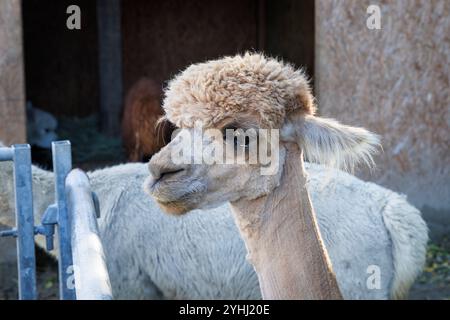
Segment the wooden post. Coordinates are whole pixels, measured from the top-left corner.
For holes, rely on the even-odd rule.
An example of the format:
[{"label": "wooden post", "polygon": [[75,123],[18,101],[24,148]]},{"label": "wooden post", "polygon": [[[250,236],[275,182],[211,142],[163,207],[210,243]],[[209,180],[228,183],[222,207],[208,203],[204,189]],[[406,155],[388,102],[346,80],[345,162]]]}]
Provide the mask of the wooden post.
[{"label": "wooden post", "polygon": [[102,132],[110,136],[115,136],[119,135],[120,129],[120,114],[122,109],[123,99],[122,72],[122,51],[121,28],[121,4],[120,0],[97,0],[98,39],[99,57],[100,105],[100,123]]},{"label": "wooden post", "polygon": [[26,143],[25,93],[22,36],[21,0],[0,0],[0,140],[7,145],[15,143]]}]

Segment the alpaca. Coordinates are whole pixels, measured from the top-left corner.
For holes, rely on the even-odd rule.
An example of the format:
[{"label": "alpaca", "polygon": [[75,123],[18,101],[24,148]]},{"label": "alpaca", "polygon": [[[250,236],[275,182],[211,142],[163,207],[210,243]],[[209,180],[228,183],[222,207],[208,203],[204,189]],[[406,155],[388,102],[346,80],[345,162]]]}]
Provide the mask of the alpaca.
[{"label": "alpaca", "polygon": [[[378,137],[364,129],[345,126],[333,120],[316,117],[314,99],[304,74],[291,66],[259,54],[245,54],[192,65],[178,75],[169,83],[163,105],[165,118],[181,129],[176,137],[150,160],[149,167],[150,175],[145,188],[166,213],[181,215],[195,209],[213,208],[225,202],[230,203],[234,219],[247,248],[249,260],[257,271],[263,296],[267,298],[316,298],[336,299],[342,297],[351,298],[343,284],[345,278],[341,269],[345,263],[333,254],[334,247],[341,247],[340,243],[332,240],[335,232],[342,232],[345,238],[361,234],[360,226],[344,223],[349,216],[344,214],[328,228],[316,223],[309,197],[302,157],[304,152],[308,159],[332,166],[351,169],[360,161],[372,163],[371,155],[378,143]],[[400,285],[397,280],[392,283],[392,297],[400,297],[406,293],[415,276],[419,273],[424,263],[427,238],[427,228],[418,211],[410,210],[401,219],[383,218],[383,224],[372,226],[375,233],[391,230],[392,242],[381,243],[378,237],[371,242],[349,244],[348,248],[359,245],[367,246],[363,250],[376,254],[392,250],[409,261],[409,267],[394,258],[394,273],[401,277],[408,275],[409,280]],[[250,164],[249,143],[242,140],[242,145],[216,138],[215,131],[227,135],[227,129],[274,129],[273,134],[280,132],[278,160],[281,169],[271,175],[261,175],[262,163]],[[215,150],[244,148],[233,164],[209,163],[194,161],[180,161],[174,158],[185,136],[201,139],[199,144]],[[346,261],[349,269],[358,255],[352,250]],[[356,207],[364,206],[368,203],[363,200]],[[334,201],[329,203],[334,211],[336,207]],[[406,244],[411,241],[415,243],[414,248]],[[375,259],[371,265],[380,266]],[[336,272],[337,282],[330,263]],[[380,203],[387,200],[379,197]],[[339,230],[345,224],[347,229]],[[366,283],[360,278],[358,283]],[[326,248],[330,253],[331,263]]]},{"label": "alpaca", "polygon": [[[88,173],[93,190],[99,198],[101,213],[98,223],[115,299],[261,299],[257,275],[245,258],[246,251],[227,205],[207,210],[196,210],[195,214],[174,218],[164,215],[155,202],[142,191],[141,186],[148,175],[147,164],[131,163],[94,171]],[[362,181],[346,173],[337,170],[327,171],[320,165],[305,163],[310,178],[308,186],[317,214],[317,219],[332,260],[343,296],[350,299],[386,299],[404,294],[420,270],[425,248],[426,236],[423,232],[425,227],[417,210],[408,204],[404,197],[380,186]],[[33,198],[36,226],[40,223],[42,215],[48,205],[54,202],[54,186],[52,173],[33,166]],[[0,223],[10,226],[14,225],[13,171],[11,162],[0,162]],[[378,265],[382,271],[381,289],[371,290],[366,285],[368,265]],[[39,235],[36,239],[38,245],[45,248],[45,238]]]},{"label": "alpaca", "polygon": [[51,142],[57,140],[57,136],[56,131],[58,125],[58,121],[54,116],[47,112],[38,108],[34,107],[30,100],[26,103],[27,126],[27,139],[30,144],[41,148],[50,149],[51,147]]},{"label": "alpaca", "polygon": [[150,158],[151,156],[162,148],[166,142],[170,140],[170,135],[173,129],[166,121],[157,126],[158,119],[162,116],[162,110],[160,104],[160,99],[162,92],[161,88],[153,81],[147,78],[141,78],[129,91],[126,97],[122,125],[122,136],[123,142],[129,161],[135,162]]}]

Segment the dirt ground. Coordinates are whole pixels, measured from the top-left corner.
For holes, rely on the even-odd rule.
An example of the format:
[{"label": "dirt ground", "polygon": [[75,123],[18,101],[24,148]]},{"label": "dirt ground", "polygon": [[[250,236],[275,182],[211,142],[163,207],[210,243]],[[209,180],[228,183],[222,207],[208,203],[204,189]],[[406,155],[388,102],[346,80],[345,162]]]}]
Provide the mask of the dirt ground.
[{"label": "dirt ground", "polygon": [[427,261],[423,272],[417,280],[412,288],[409,298],[415,300],[420,299],[435,300],[437,299],[442,300],[450,300],[450,239],[444,239],[438,244],[430,243],[427,251]]},{"label": "dirt ground", "polygon": [[[38,297],[39,299],[46,300],[58,299],[58,267],[57,262],[41,249],[36,246],[36,269]],[[0,300],[14,300],[18,298],[18,292],[17,267],[15,261],[9,261],[0,265],[0,285],[1,283],[0,292]]]}]

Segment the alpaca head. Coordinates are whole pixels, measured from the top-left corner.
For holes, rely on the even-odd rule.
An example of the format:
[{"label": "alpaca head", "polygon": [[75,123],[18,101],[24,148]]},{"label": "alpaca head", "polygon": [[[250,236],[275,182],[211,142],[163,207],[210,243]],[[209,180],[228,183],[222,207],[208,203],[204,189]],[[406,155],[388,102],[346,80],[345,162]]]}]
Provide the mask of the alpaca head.
[{"label": "alpaca head", "polygon": [[[314,116],[315,108],[314,99],[307,81],[302,71],[294,69],[291,65],[257,54],[245,54],[190,66],[170,82],[166,91],[163,105],[165,118],[180,128],[171,142],[152,158],[149,164],[150,175],[145,184],[146,189],[167,213],[182,214],[192,209],[214,207],[226,201],[236,201],[240,199],[253,199],[269,193],[278,186],[286,153],[294,143],[300,149],[308,160],[342,168],[351,168],[360,161],[371,162],[371,154],[378,143],[378,137],[364,129],[346,126],[335,121]],[[262,146],[269,157],[261,157]],[[262,169],[273,168],[264,174]],[[187,156],[186,148],[192,150]]]},{"label": "alpaca head", "polygon": [[36,146],[47,149],[51,149],[51,145],[52,141],[56,141],[58,138],[56,132],[57,127],[58,123],[57,119],[51,114],[45,111],[38,108],[34,107],[32,103],[29,101],[26,106],[27,120],[27,139],[30,144]]}]

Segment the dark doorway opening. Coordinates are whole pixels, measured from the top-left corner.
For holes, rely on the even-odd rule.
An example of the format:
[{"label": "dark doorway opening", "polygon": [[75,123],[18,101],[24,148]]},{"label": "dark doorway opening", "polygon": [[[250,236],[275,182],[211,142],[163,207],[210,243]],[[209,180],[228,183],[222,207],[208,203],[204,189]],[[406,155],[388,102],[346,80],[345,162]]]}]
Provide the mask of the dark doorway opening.
[{"label": "dark doorway opening", "polygon": [[[123,89],[123,95],[142,77],[148,77],[163,87],[168,79],[191,63],[252,50],[263,51],[269,55],[276,56],[303,67],[312,79],[314,68],[314,0],[299,1],[291,0],[272,1],[268,0],[229,0],[217,1],[201,0],[185,1],[177,0],[155,1],[136,0],[119,2],[120,19],[119,24],[121,44],[118,50],[122,63],[116,67]],[[26,92],[26,98],[35,106],[54,115],[59,121],[59,136],[72,140],[75,164],[84,168],[92,168],[124,161],[125,157],[121,148],[120,130],[112,136],[102,136],[100,124],[112,120],[104,118],[114,114],[113,124],[120,129],[121,110],[109,113],[100,110],[102,96],[108,95],[105,84],[100,72],[103,63],[101,50],[107,50],[100,41],[108,31],[108,26],[99,28],[99,15],[107,13],[100,10],[99,1],[85,0],[23,0],[22,5]],[[81,8],[81,30],[70,30],[66,27],[67,7],[74,4]],[[121,102],[110,108],[123,108],[123,97]],[[100,151],[101,156],[96,158],[96,151]]]}]

